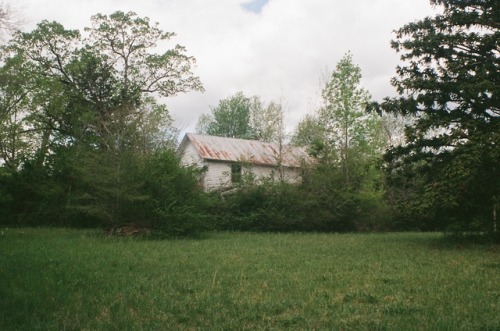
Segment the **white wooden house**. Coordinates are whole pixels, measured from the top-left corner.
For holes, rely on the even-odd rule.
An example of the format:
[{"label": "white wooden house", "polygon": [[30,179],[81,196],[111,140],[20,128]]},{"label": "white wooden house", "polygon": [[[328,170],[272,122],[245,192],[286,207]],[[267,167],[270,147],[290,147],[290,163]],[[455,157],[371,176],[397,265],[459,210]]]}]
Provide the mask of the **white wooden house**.
[{"label": "white wooden house", "polygon": [[202,184],[205,190],[227,189],[233,187],[241,180],[242,176],[250,172],[256,180],[264,178],[281,178],[288,182],[296,182],[300,180],[300,168],[309,158],[305,150],[306,149],[288,146],[281,147],[277,144],[251,140],[193,134],[187,133],[183,139],[177,151],[183,165],[194,165],[204,170],[202,179]]}]

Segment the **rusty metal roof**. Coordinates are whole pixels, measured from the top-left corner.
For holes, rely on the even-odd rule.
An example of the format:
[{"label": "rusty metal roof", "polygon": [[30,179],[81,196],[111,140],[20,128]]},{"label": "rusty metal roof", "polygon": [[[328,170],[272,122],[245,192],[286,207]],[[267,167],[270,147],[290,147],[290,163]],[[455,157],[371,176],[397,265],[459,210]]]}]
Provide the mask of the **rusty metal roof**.
[{"label": "rusty metal roof", "polygon": [[[189,141],[195,146],[201,158],[208,160],[232,162],[243,162],[258,165],[273,166],[277,165],[280,158],[280,149],[278,144],[274,143],[269,143],[253,140],[249,140],[187,133],[180,145],[179,151],[184,149]],[[309,156],[304,148],[295,147],[284,145],[282,149],[281,157],[283,166],[288,167],[300,167],[303,160],[308,160]]]}]

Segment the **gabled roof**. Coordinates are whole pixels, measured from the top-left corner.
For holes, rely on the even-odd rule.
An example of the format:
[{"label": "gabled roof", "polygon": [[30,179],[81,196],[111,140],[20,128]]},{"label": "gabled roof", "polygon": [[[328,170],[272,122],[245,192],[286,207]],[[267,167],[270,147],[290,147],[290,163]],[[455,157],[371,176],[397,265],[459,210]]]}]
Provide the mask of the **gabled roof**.
[{"label": "gabled roof", "polygon": [[[280,149],[278,144],[274,143],[268,143],[254,140],[250,140],[212,136],[187,133],[179,146],[178,153],[181,154],[189,142],[193,144],[201,158],[207,160],[231,162],[245,162],[256,165],[276,166],[280,157]],[[286,167],[300,167],[303,160],[308,160],[309,156],[304,148],[286,146],[282,146],[281,160],[281,164]]]}]

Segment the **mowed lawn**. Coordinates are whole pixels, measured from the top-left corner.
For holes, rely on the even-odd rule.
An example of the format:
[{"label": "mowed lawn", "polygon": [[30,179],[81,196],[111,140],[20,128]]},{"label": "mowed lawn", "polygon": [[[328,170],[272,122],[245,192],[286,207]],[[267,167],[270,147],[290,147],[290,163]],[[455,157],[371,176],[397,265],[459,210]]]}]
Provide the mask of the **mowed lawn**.
[{"label": "mowed lawn", "polygon": [[102,232],[94,230],[42,229],[3,229],[0,234],[0,330],[260,330],[500,330],[500,247],[450,244],[443,240],[442,235],[433,233],[355,234],[277,234],[221,233],[210,234],[202,239],[174,240],[156,240],[148,238],[107,238]]}]

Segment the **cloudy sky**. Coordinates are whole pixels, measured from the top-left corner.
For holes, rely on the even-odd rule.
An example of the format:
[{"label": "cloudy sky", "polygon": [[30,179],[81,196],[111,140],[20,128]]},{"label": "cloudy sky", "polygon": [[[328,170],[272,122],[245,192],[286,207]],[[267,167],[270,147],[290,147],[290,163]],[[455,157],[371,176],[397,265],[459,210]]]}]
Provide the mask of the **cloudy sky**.
[{"label": "cloudy sky", "polygon": [[216,106],[219,100],[241,91],[247,96],[258,95],[265,101],[281,101],[286,107],[287,122],[290,129],[308,112],[313,112],[317,103],[323,74],[327,70],[333,70],[336,64],[347,51],[351,51],[355,63],[361,67],[363,77],[362,84],[376,101],[395,93],[389,81],[394,75],[399,56],[390,48],[390,40],[394,38],[392,31],[407,23],[436,13],[427,0],[180,0],[19,0],[12,5],[22,4],[21,11],[26,22],[24,30],[31,30],[43,19],[59,21],[67,28],[80,29],[90,25],[90,17],[97,13],[110,14],[118,10],[135,12],[142,17],[147,16],[154,22],[158,22],[163,30],[177,33],[172,43],[184,45],[190,54],[197,59],[196,73],[201,79],[206,89],[205,93],[193,92],[165,100],[176,122],[176,126],[183,131],[193,131],[200,113],[210,113],[210,107]]}]

